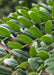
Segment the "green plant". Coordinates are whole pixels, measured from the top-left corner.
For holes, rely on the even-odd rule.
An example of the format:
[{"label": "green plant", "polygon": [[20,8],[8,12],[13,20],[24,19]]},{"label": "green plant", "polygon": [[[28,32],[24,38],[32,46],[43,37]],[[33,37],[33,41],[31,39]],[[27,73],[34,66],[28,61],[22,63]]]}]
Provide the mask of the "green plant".
[{"label": "green plant", "polygon": [[[0,67],[0,74],[5,75],[7,75],[8,72],[8,75],[37,75],[41,74],[41,73],[44,69],[46,66],[46,71],[50,73],[54,74],[54,65],[53,67],[54,61],[54,5],[50,5],[52,6],[48,5],[40,4],[35,5],[35,4],[31,6],[34,6],[30,9],[29,9],[26,7],[17,6],[15,9],[16,9],[16,12],[12,13],[9,14],[8,17],[4,17],[2,21],[0,18],[0,38],[1,44],[2,44],[10,49],[10,52],[9,52],[4,49],[0,48],[0,63],[2,67]],[[11,68],[11,70],[7,69],[5,68]],[[28,51],[26,52],[26,50],[28,47]],[[27,53],[28,52],[29,50],[29,53]],[[13,38],[13,42],[12,40]],[[2,65],[3,63],[3,67]]]}]

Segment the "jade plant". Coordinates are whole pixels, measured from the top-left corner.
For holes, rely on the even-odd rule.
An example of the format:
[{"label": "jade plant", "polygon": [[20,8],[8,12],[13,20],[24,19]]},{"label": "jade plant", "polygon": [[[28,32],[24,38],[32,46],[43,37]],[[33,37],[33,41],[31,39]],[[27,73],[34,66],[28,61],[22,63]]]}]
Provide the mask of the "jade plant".
[{"label": "jade plant", "polygon": [[7,50],[3,48],[0,48],[0,75],[41,75],[41,73],[45,70],[46,72],[54,74],[54,2],[51,0],[49,0],[48,5],[43,4],[45,3],[35,4],[33,2],[32,7],[31,9],[30,9],[26,7],[17,6],[15,7],[16,11],[14,13],[10,13],[7,17],[3,17],[3,19],[0,19],[0,41],[3,46],[7,48]]}]

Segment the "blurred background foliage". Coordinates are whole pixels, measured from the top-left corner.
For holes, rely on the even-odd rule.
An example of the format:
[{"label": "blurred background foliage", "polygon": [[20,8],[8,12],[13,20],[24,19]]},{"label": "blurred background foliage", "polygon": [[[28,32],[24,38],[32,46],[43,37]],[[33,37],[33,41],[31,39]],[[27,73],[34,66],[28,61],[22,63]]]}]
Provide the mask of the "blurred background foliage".
[{"label": "blurred background foliage", "polygon": [[14,7],[15,9],[15,6],[20,6],[18,5],[24,6],[30,8],[33,6],[30,4],[35,3],[43,3],[41,2],[46,3],[47,3],[47,0],[0,0],[0,18],[1,18],[8,15],[10,12],[14,12],[15,11]]}]

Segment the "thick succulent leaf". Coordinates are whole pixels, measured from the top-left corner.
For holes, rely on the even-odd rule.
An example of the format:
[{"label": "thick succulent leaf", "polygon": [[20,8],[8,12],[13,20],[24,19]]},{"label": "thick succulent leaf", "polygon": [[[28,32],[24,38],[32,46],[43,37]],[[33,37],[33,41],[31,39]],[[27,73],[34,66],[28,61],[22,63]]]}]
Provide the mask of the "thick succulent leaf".
[{"label": "thick succulent leaf", "polygon": [[35,47],[36,46],[31,46],[30,51],[29,52],[32,57],[36,57],[37,53]]},{"label": "thick succulent leaf", "polygon": [[28,29],[20,30],[23,31],[21,32],[28,36],[32,38],[32,39],[36,39],[35,38],[30,32]]},{"label": "thick succulent leaf", "polygon": [[49,44],[53,43],[53,39],[48,36],[42,36],[41,39],[43,41],[47,44]]},{"label": "thick succulent leaf", "polygon": [[27,74],[24,70],[20,69],[19,68],[16,72],[19,74],[17,75],[27,75]]},{"label": "thick succulent leaf", "polygon": [[17,49],[21,49],[22,47],[22,45],[20,43],[16,42],[9,42],[6,44],[12,48]]},{"label": "thick succulent leaf", "polygon": [[18,19],[16,18],[20,15],[16,13],[12,13],[12,17],[16,20]]},{"label": "thick succulent leaf", "polygon": [[21,59],[25,61],[27,61],[29,57],[29,55],[25,52],[21,50],[17,49],[13,49],[12,51],[14,54],[15,55],[20,59]]},{"label": "thick succulent leaf", "polygon": [[32,25],[28,19],[22,16],[18,16],[18,18],[17,18],[20,23],[23,24],[24,27],[29,28],[31,27],[29,26],[33,26]]},{"label": "thick succulent leaf", "polygon": [[50,18],[45,12],[41,11],[39,11],[39,15],[40,17],[43,21],[47,21],[51,19]]},{"label": "thick succulent leaf", "polygon": [[12,74],[10,70],[8,68],[0,67],[0,74],[5,75],[11,75]]},{"label": "thick succulent leaf", "polygon": [[34,21],[35,24],[40,24],[41,22],[41,20],[37,13],[33,12],[34,11],[29,11],[30,18]]},{"label": "thick succulent leaf", "polygon": [[0,26],[5,28],[12,33],[14,33],[16,32],[12,30],[11,27],[6,24],[0,24],[2,25]]},{"label": "thick succulent leaf", "polygon": [[10,57],[12,53],[10,53],[8,54],[2,58],[0,59],[0,63],[1,62],[6,58]]},{"label": "thick succulent leaf", "polygon": [[20,32],[20,28],[19,25],[12,21],[8,21],[7,24],[16,32]]},{"label": "thick succulent leaf", "polygon": [[20,64],[14,59],[10,58],[6,58],[6,60],[5,58],[3,62],[7,65],[13,68],[14,68],[18,65]]},{"label": "thick succulent leaf", "polygon": [[34,26],[31,26],[30,29],[30,31],[32,34],[33,35],[37,38],[39,38],[44,35],[42,33],[37,27]]},{"label": "thick succulent leaf", "polygon": [[36,8],[31,8],[31,12],[32,11],[36,13],[38,13],[38,9],[35,7]]},{"label": "thick succulent leaf", "polygon": [[38,71],[39,65],[36,60],[35,58],[29,58],[28,61],[32,68],[36,73],[37,69]]},{"label": "thick succulent leaf", "polygon": [[39,4],[38,2],[37,7],[37,8],[41,9],[39,8],[41,7],[47,10],[47,5],[43,3],[41,3]]},{"label": "thick succulent leaf", "polygon": [[7,22],[8,21],[12,19],[9,17],[3,17],[3,20]]},{"label": "thick succulent leaf", "polygon": [[36,50],[37,52],[41,51],[45,51],[49,52],[49,50],[47,48],[41,47]]},{"label": "thick succulent leaf", "polygon": [[28,13],[25,9],[22,9],[20,10],[22,15],[27,18],[30,19],[30,17]]},{"label": "thick succulent leaf", "polygon": [[18,9],[24,9],[28,11],[29,9],[29,8],[22,6],[17,6],[15,7],[16,11]]},{"label": "thick succulent leaf", "polygon": [[33,8],[36,7],[38,6],[34,3],[32,3],[32,6]]},{"label": "thick succulent leaf", "polygon": [[22,34],[18,36],[18,39],[27,44],[30,44],[32,41],[33,40],[29,37],[25,35]]},{"label": "thick succulent leaf", "polygon": [[41,65],[38,70],[39,71],[43,70],[45,66],[43,65],[45,64],[41,64]]},{"label": "thick succulent leaf", "polygon": [[48,0],[49,5],[52,5],[50,6],[54,5],[54,1],[52,0]]},{"label": "thick succulent leaf", "polygon": [[1,20],[3,19],[0,19],[0,24],[4,24],[5,23]]},{"label": "thick succulent leaf", "polygon": [[36,72],[32,72],[27,75],[38,75]]},{"label": "thick succulent leaf", "polygon": [[22,68],[28,64],[28,61],[27,61],[25,62],[24,62],[17,66],[16,68]]},{"label": "thick succulent leaf", "polygon": [[25,27],[18,21],[13,19],[9,20],[12,21],[18,24],[20,27],[24,29]]},{"label": "thick succulent leaf", "polygon": [[46,33],[50,34],[52,31],[52,23],[49,19],[45,24],[45,29]]},{"label": "thick succulent leaf", "polygon": [[50,58],[45,61],[45,65],[51,65],[49,66],[54,65],[54,57],[53,57],[51,58]]},{"label": "thick succulent leaf", "polygon": [[46,69],[47,72],[50,73],[54,74],[54,65],[50,66],[47,68]]},{"label": "thick succulent leaf", "polygon": [[0,57],[2,57],[8,54],[5,49],[1,48],[0,49]]},{"label": "thick succulent leaf", "polygon": [[46,60],[48,57],[49,59],[49,55],[48,52],[44,51],[40,51],[39,50],[38,55],[41,59]]},{"label": "thick succulent leaf", "polygon": [[10,33],[11,34],[8,30],[3,27],[0,27],[0,34],[6,37],[10,37]]},{"label": "thick succulent leaf", "polygon": [[16,6],[15,9],[23,9],[23,7],[21,6]]}]

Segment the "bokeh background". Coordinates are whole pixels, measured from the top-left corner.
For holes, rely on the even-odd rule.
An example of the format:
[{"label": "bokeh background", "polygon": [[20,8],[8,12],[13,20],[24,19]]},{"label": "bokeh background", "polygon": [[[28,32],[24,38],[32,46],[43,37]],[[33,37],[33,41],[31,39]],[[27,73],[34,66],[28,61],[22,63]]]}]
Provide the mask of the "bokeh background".
[{"label": "bokeh background", "polygon": [[14,12],[15,10],[15,6],[20,6],[18,5],[29,7],[27,8],[31,8],[32,7],[32,3],[38,3],[42,2],[47,3],[47,0],[0,0],[0,18],[1,18],[8,15],[10,12]]}]

